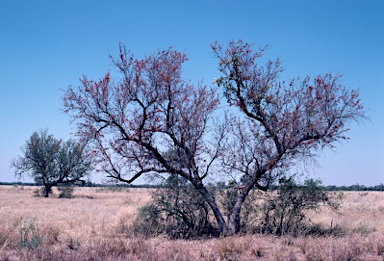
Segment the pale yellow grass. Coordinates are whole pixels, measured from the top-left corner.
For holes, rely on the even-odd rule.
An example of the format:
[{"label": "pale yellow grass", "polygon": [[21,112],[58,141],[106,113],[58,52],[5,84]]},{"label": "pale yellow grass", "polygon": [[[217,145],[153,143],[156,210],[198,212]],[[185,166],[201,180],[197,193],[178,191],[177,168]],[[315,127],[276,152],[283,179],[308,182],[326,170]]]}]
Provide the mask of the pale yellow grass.
[{"label": "pale yellow grass", "polygon": [[[102,190],[95,188],[75,188],[74,198],[69,199],[53,197],[47,198],[33,197],[33,192],[37,187],[0,186],[0,260],[157,260],[308,260],[383,260],[384,256],[384,192],[345,192],[342,207],[336,214],[325,209],[318,213],[309,213],[311,220],[326,228],[331,226],[340,226],[348,233],[342,237],[300,237],[296,238],[259,235],[247,235],[194,241],[172,240],[162,237],[147,239],[139,238],[129,234],[128,227],[133,223],[138,208],[150,200],[150,189],[125,189],[118,191]],[[41,248],[31,249],[18,247],[16,243],[23,239],[23,229],[30,223],[36,225],[44,241]]]},{"label": "pale yellow grass", "polygon": [[[53,195],[48,198],[34,197],[33,192],[37,187],[0,186],[0,223],[9,226],[13,226],[16,221],[21,219],[26,220],[32,220],[39,227],[45,226],[54,229],[59,230],[60,241],[73,240],[87,240],[91,238],[115,235],[116,231],[116,226],[122,225],[121,222],[131,223],[139,206],[143,206],[151,197],[147,189],[126,189],[116,192],[105,191],[95,188],[76,188],[74,194],[74,198],[57,198]],[[55,190],[55,194],[59,194]]]},{"label": "pale yellow grass", "polygon": [[365,234],[371,234],[384,235],[384,192],[343,192],[343,198],[341,202],[341,208],[335,212],[328,210],[330,209],[323,208],[320,213],[309,213],[309,216],[313,222],[320,224],[324,227],[339,226],[351,231],[353,231]]}]

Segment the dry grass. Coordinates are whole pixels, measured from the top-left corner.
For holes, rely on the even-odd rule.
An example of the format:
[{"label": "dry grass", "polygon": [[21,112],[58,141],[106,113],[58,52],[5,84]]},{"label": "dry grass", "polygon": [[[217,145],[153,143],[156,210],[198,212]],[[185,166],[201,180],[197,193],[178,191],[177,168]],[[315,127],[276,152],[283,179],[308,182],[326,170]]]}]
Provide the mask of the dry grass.
[{"label": "dry grass", "polygon": [[328,209],[323,209],[321,213],[313,213],[309,215],[312,221],[325,227],[336,226],[340,226],[349,232],[353,232],[365,235],[372,234],[372,232],[378,232],[376,234],[384,234],[384,219],[382,218],[384,214],[384,192],[344,192],[343,194],[342,207],[337,213],[333,212]]},{"label": "dry grass", "polygon": [[133,221],[138,207],[143,206],[150,198],[149,189],[134,189],[115,191],[102,190],[95,188],[87,188],[75,189],[74,198],[33,198],[34,187],[0,186],[0,260],[309,260],[384,260],[384,194],[377,192],[347,192],[343,200],[343,206],[338,214],[324,210],[320,213],[310,213],[311,221],[320,224],[324,227],[341,226],[346,234],[340,237],[316,237],[280,238],[262,235],[249,235],[193,241],[178,240],[172,241],[162,237],[145,239],[132,235],[129,228]]}]

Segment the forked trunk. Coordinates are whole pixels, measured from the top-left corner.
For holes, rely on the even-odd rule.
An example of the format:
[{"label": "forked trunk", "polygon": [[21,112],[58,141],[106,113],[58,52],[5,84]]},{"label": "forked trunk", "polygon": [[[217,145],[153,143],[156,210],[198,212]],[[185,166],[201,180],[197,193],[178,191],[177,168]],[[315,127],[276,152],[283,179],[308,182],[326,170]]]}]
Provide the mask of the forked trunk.
[{"label": "forked trunk", "polygon": [[240,226],[240,216],[241,208],[247,196],[253,187],[254,187],[255,181],[248,184],[243,188],[241,190],[237,197],[236,202],[231,212],[226,223],[222,213],[219,208],[213,195],[207,191],[207,190],[200,180],[191,181],[195,188],[199,191],[206,201],[210,207],[214,214],[218,227],[220,234],[224,236],[230,236],[235,234],[239,232]]},{"label": "forked trunk", "polygon": [[194,180],[192,181],[191,181],[194,186],[204,198],[210,207],[214,214],[218,227],[220,234],[225,234],[226,228],[226,224],[222,214],[219,208],[213,195],[211,195],[204,186],[200,180]]},{"label": "forked trunk", "polygon": [[238,233],[240,228],[240,216],[241,208],[245,200],[245,199],[249,192],[249,189],[244,188],[244,190],[239,193],[235,204],[232,209],[231,214],[230,212],[228,223],[226,228],[225,235],[229,236]]}]

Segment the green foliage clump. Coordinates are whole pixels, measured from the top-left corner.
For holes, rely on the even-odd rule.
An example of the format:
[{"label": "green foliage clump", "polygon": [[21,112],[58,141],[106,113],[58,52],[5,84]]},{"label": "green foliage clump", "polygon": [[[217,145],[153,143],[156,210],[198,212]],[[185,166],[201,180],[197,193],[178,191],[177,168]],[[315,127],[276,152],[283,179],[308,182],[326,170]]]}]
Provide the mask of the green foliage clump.
[{"label": "green foliage clump", "polygon": [[[212,226],[210,219],[211,214],[210,209],[207,203],[201,195],[187,180],[176,175],[170,175],[156,191],[153,195],[153,199],[151,203],[139,209],[139,212],[134,227],[135,231],[148,236],[164,233],[173,238],[195,238],[204,235],[217,235],[217,229]],[[210,190],[214,190],[213,185]]]},{"label": "green foliage clump", "polygon": [[[34,132],[26,143],[21,149],[23,153],[11,161],[11,167],[14,168],[16,177],[21,178],[27,175],[33,178],[36,184],[44,186],[43,196],[48,198],[52,187],[62,184],[86,184],[85,179],[91,170],[91,159],[85,152],[86,148],[86,144],[77,142],[73,140],[64,141],[56,138],[49,134],[47,129],[38,132]],[[34,194],[39,195],[39,193]]]},{"label": "green foliage clump", "polygon": [[58,186],[58,189],[60,193],[59,196],[59,198],[73,198],[73,194],[75,186],[71,184],[63,184]]},{"label": "green foliage clump", "polygon": [[326,206],[334,210],[338,209],[340,207],[339,198],[333,196],[321,186],[321,180],[306,179],[303,183],[299,183],[294,180],[294,176],[290,178],[282,178],[279,180],[279,184],[276,190],[269,193],[265,201],[260,205],[261,229],[263,233],[271,233],[277,235],[291,234],[294,235],[309,233],[311,230],[311,226],[306,216],[306,214],[309,210],[318,211],[321,206]]},{"label": "green foliage clump", "polygon": [[[339,228],[333,228],[327,231],[319,226],[310,222],[306,215],[310,211],[319,211],[321,207],[328,207],[336,211],[340,206],[339,202],[342,198],[337,194],[326,191],[319,180],[306,179],[301,183],[292,178],[280,178],[278,183],[271,192],[265,192],[255,189],[251,191],[242,206],[240,215],[236,221],[238,229],[237,233],[254,233],[258,232],[272,234],[280,236],[285,235],[319,234],[340,233]],[[198,238],[204,236],[219,236],[219,230],[210,223],[214,218],[207,203],[201,195],[187,180],[175,175],[170,175],[152,195],[152,201],[139,209],[137,217],[133,227],[134,232],[147,236],[155,236],[159,234],[165,234],[172,238]],[[243,193],[242,188],[230,182],[226,187],[224,183],[217,186],[209,185],[209,192],[217,198],[223,212],[228,220],[239,194]]]},{"label": "green foliage clump", "polygon": [[133,227],[133,231],[136,233],[146,236],[146,237],[155,236],[162,233],[164,230],[164,220],[162,214],[160,210],[157,205],[153,204],[148,204],[138,209],[138,214],[135,220]]}]

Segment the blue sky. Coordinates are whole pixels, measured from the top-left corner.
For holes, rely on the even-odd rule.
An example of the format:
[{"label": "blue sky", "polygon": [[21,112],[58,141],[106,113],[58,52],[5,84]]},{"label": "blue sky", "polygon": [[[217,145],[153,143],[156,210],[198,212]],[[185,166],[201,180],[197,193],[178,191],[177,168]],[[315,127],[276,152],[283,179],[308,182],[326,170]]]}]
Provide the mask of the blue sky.
[{"label": "blue sky", "polygon": [[265,1],[252,0],[184,1],[95,1],[53,1],[16,1],[0,0],[0,112],[2,123],[0,131],[0,181],[15,181],[13,171],[9,168],[10,160],[20,154],[20,148],[34,131],[46,128],[58,138],[69,139],[73,130],[66,115],[62,113],[61,89],[65,89],[70,85],[78,85],[82,74],[94,79],[101,77],[106,71],[115,72],[108,55],[118,54],[119,41],[139,57],[170,46],[187,53],[190,59],[184,67],[185,76],[195,82],[202,80],[208,85],[218,76],[217,61],[211,57],[210,43],[216,41],[223,43],[240,38],[257,46],[268,44],[269,48],[266,56],[271,59],[280,57],[286,70],[285,76],[314,76],[325,73],[343,74],[342,83],[349,88],[359,88],[370,121],[360,124],[352,124],[349,134],[351,141],[339,145],[334,151],[326,150],[320,154],[319,167],[309,169],[310,176],[322,179],[325,184],[348,185],[355,184],[374,185],[384,182],[384,1],[374,0]]}]

